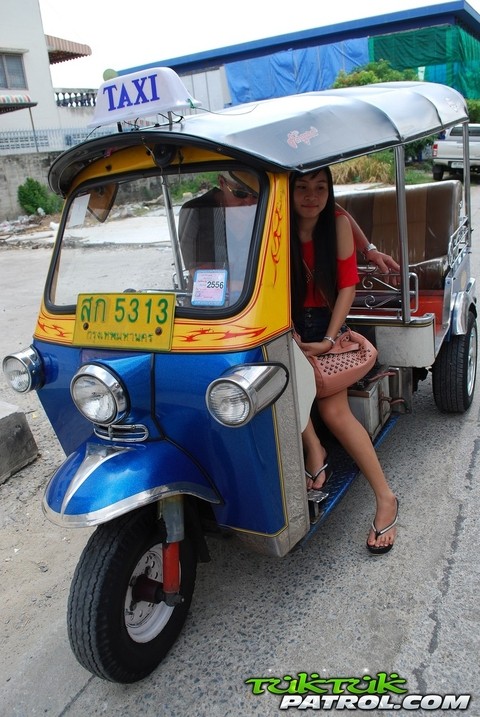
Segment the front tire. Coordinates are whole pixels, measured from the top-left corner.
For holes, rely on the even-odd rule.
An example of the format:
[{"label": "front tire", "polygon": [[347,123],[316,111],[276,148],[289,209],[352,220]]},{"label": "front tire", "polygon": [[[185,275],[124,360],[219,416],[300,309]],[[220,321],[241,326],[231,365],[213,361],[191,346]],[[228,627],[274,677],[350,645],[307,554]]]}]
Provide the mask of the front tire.
[{"label": "front tire", "polygon": [[471,310],[468,316],[466,334],[453,336],[449,341],[443,344],[432,368],[432,380],[434,399],[439,411],[453,413],[463,413],[469,408],[472,402],[474,393],[477,369],[477,347],[478,343],[476,317]]},{"label": "front tire", "polygon": [[101,678],[121,683],[131,683],[144,678],[156,668],[178,637],[187,616],[193,593],[196,574],[196,557],[191,543],[187,535],[180,545],[181,594],[184,602],[170,607],[164,603],[132,602],[132,587],[139,575],[145,575],[162,583],[162,547],[163,537],[154,507],[149,506],[98,527],[86,545],[74,574],[68,604],[68,631],[71,647],[79,663],[93,674]]}]

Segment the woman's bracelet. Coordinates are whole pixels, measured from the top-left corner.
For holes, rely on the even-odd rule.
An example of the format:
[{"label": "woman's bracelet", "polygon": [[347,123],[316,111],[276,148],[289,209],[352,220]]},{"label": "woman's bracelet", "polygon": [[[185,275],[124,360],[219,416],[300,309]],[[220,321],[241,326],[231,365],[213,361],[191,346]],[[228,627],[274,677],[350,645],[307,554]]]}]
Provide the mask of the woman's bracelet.
[{"label": "woman's bracelet", "polygon": [[335,340],[332,337],[328,336],[324,336],[324,340],[329,340],[327,341],[331,342],[332,346],[335,344]]}]

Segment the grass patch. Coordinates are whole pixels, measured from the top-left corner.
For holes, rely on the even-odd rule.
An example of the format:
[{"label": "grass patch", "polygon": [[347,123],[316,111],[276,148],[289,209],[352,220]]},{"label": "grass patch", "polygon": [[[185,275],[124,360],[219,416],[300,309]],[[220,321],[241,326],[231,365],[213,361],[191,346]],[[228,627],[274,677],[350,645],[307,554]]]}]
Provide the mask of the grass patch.
[{"label": "grass patch", "polygon": [[335,184],[373,183],[394,184],[394,174],[393,155],[388,152],[381,152],[371,155],[366,155],[337,164],[331,166],[333,178]]},{"label": "grass patch", "polygon": [[[395,185],[395,176],[393,154],[387,150],[370,155],[366,155],[340,163],[331,166],[334,184],[353,184],[357,183]],[[412,164],[405,167],[405,184],[413,184],[425,183],[433,181],[430,162]]]},{"label": "grass patch", "polygon": [[421,165],[413,167],[406,167],[405,174],[405,183],[408,185],[414,184],[429,183],[433,181],[431,166],[429,166],[427,162],[425,165]]}]

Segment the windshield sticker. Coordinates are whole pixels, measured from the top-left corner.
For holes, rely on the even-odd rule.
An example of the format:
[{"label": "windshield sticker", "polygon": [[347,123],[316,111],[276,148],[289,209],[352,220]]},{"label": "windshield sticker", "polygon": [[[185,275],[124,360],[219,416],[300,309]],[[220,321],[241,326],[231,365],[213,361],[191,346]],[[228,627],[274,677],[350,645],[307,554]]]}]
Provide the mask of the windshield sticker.
[{"label": "windshield sticker", "polygon": [[70,208],[69,216],[67,226],[69,228],[76,226],[80,226],[84,223],[87,210],[90,198],[90,194],[86,194],[78,197],[74,200]]},{"label": "windshield sticker", "polygon": [[318,136],[319,132],[315,127],[311,127],[310,129],[302,133],[297,130],[292,131],[288,133],[287,140],[287,144],[297,150],[298,144],[304,143],[310,145],[310,140]]},{"label": "windshield sticker", "polygon": [[200,270],[195,271],[191,303],[194,306],[224,306],[226,297],[227,275],[227,270]]}]

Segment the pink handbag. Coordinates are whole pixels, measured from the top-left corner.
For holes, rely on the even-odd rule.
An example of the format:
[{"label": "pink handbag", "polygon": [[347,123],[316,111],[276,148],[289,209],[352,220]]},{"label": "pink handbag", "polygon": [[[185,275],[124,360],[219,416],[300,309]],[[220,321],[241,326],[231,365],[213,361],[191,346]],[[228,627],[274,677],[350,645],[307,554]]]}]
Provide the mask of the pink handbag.
[{"label": "pink handbag", "polygon": [[317,391],[316,393],[317,399],[333,395],[353,385],[367,374],[375,364],[378,354],[377,349],[362,335],[349,329],[337,337],[331,349],[326,353],[314,357],[306,356],[314,370]]}]

